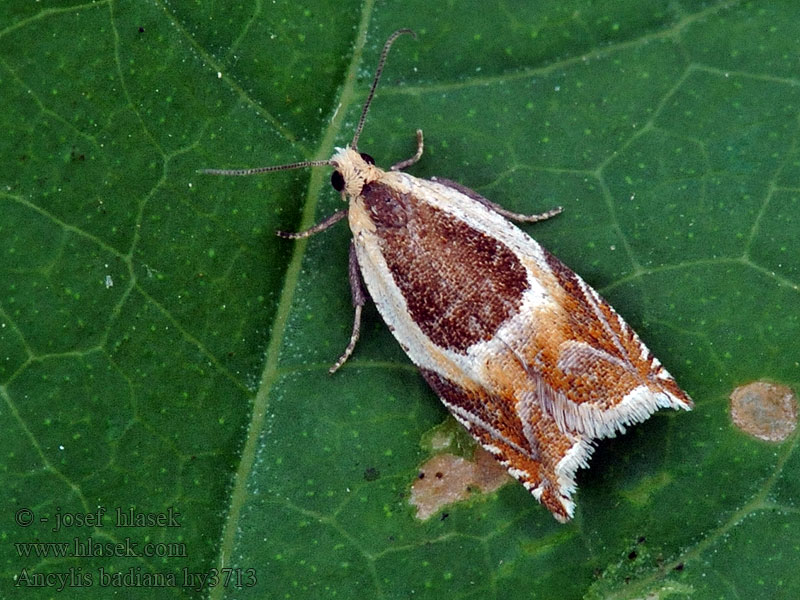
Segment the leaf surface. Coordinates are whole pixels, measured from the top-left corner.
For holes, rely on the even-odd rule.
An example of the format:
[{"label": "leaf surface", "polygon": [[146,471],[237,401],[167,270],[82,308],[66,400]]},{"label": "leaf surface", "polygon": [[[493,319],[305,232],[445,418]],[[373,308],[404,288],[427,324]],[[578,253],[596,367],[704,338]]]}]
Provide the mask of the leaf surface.
[{"label": "leaf surface", "polygon": [[[800,171],[796,43],[800,10],[791,3],[702,2],[344,2],[223,4],[10,2],[0,7],[0,206],[0,475],[3,486],[0,596],[48,597],[60,586],[55,575],[33,588],[34,574],[68,574],[69,596],[106,598],[111,590],[136,598],[641,598],[796,597],[800,595],[797,436],[780,443],[759,442],[733,426],[728,413],[730,392],[746,382],[768,379],[799,390]],[[698,403],[692,414],[659,413],[621,438],[603,441],[579,479],[576,520],[561,526],[517,484],[450,506],[426,523],[415,519],[408,492],[447,413],[403,354],[373,308],[367,308],[357,353],[336,376],[326,374],[349,338],[352,314],[346,273],[348,234],[345,224],[303,242],[278,239],[273,231],[302,229],[343,207],[323,168],[247,178],[218,178],[197,174],[198,168],[258,166],[325,158],[350,139],[384,39],[398,27],[412,27],[419,36],[396,41],[359,145],[385,167],[414,153],[414,129],[425,131],[425,155],[410,173],[454,179],[514,211],[537,212],[562,204],[563,216],[525,229],[606,296]],[[123,529],[116,521],[129,513],[165,515],[178,511],[177,527],[154,521]],[[39,556],[26,542],[67,543],[67,557]],[[127,540],[157,555],[114,553]],[[92,540],[104,553],[76,557]],[[219,578],[200,580],[217,567]]]}]

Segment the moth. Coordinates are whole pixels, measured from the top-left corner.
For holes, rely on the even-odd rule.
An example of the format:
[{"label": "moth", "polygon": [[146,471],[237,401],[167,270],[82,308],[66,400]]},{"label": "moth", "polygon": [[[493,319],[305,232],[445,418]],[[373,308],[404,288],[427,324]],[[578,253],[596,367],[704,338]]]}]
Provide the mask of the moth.
[{"label": "moth", "polygon": [[368,293],[391,332],[454,418],[562,523],[574,516],[575,470],[586,465],[597,439],[612,437],[661,408],[690,410],[694,403],[611,306],[581,278],[510,221],[534,223],[557,215],[561,207],[534,216],[510,212],[462,185],[446,179],[419,179],[402,171],[419,160],[423,151],[423,133],[417,129],[417,154],[384,170],[358,148],[358,140],[393,41],[412,30],[400,29],[387,39],[350,145],[337,150],[330,159],[246,169],[206,169],[203,173],[238,176],[317,166],[333,166],[331,183],[349,206],[299,234],[277,232],[288,239],[316,235],[347,216],[352,235],[349,258],[349,276],[355,315],[349,344],[329,371],[334,372],[351,356],[359,336],[362,310]]}]

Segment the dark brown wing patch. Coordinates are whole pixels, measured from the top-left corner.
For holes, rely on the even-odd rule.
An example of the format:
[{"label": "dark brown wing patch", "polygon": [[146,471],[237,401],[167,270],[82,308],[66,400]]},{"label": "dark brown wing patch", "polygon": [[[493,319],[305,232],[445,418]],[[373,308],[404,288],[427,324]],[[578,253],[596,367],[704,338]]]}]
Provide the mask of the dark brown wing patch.
[{"label": "dark brown wing patch", "polygon": [[526,270],[514,253],[501,242],[473,228],[463,221],[379,182],[371,182],[364,185],[361,194],[367,211],[376,228],[384,258],[395,283],[401,290],[414,321],[431,341],[441,347],[463,353],[473,344],[491,339],[502,323],[517,312],[528,284]]}]

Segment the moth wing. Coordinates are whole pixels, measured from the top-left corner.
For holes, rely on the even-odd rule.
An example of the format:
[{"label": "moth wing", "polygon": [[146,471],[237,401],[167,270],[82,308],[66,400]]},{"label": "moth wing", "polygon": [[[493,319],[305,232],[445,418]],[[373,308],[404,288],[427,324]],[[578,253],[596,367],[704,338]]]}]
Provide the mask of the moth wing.
[{"label": "moth wing", "polygon": [[552,417],[563,431],[582,434],[592,439],[610,437],[625,431],[626,426],[643,421],[659,408],[668,408],[690,410],[694,403],[643,343],[633,330],[599,294],[570,269],[541,246],[551,278],[543,278],[552,293],[559,298],[558,314],[551,316],[560,331],[552,337],[559,340],[547,357],[543,358],[541,349],[533,341],[533,347],[519,346],[520,340],[515,341],[515,355],[523,360],[530,385],[544,410]]},{"label": "moth wing", "polygon": [[524,399],[516,404],[504,397],[490,394],[480,387],[466,389],[434,372],[422,369],[423,376],[451,413],[469,432],[475,440],[508,470],[509,474],[522,483],[525,488],[561,522],[569,520],[575,510],[571,497],[576,488],[574,471],[585,466],[592,451],[591,443],[583,436],[565,432],[532,398]]}]

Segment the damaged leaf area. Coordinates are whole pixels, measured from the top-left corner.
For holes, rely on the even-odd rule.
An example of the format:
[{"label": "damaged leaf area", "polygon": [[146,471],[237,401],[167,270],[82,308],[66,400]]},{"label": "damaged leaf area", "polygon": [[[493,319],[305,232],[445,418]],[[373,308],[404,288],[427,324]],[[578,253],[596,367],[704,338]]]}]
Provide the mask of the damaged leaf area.
[{"label": "damaged leaf area", "polygon": [[730,414],[734,425],[749,435],[765,441],[781,442],[787,439],[797,428],[797,396],[789,387],[771,383],[758,381],[737,388],[730,394]]},{"label": "damaged leaf area", "polygon": [[512,480],[506,470],[487,452],[477,445],[471,460],[447,453],[436,455],[422,465],[416,480],[411,487],[410,504],[416,508],[416,517],[421,520],[426,520],[447,506],[471,498],[477,493],[490,493]]}]

